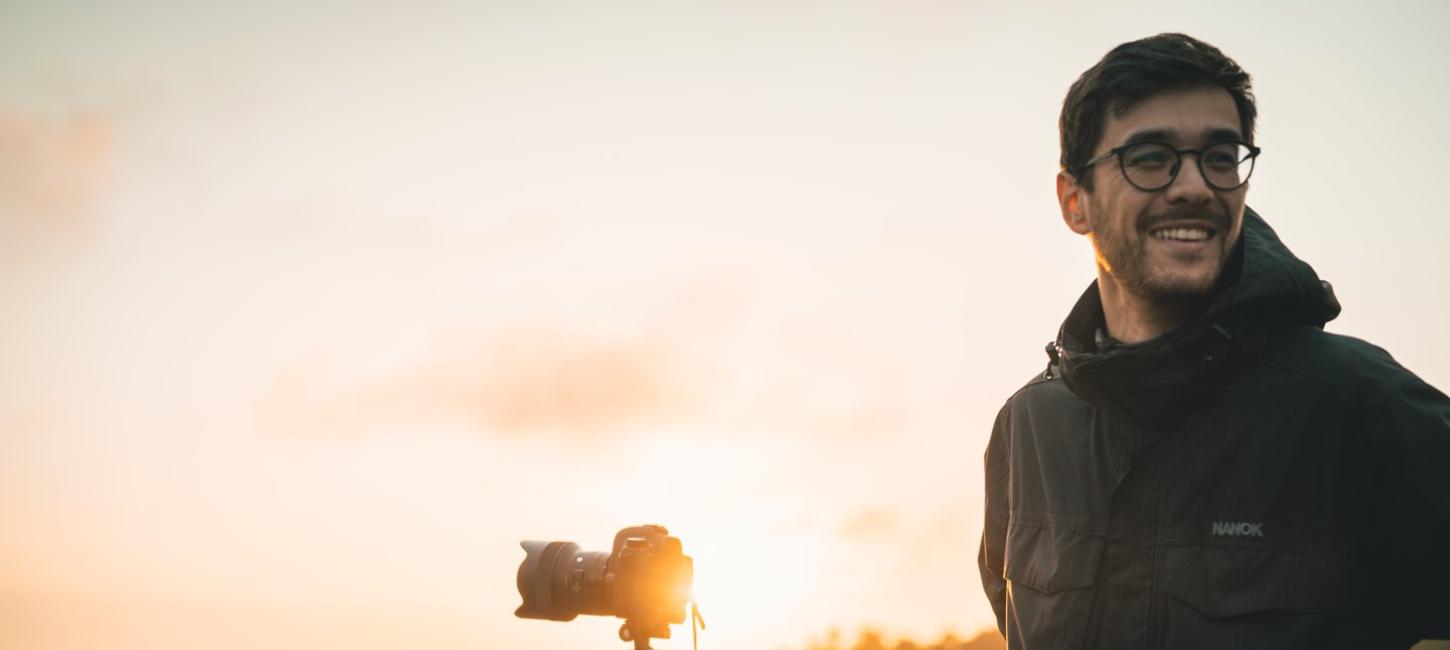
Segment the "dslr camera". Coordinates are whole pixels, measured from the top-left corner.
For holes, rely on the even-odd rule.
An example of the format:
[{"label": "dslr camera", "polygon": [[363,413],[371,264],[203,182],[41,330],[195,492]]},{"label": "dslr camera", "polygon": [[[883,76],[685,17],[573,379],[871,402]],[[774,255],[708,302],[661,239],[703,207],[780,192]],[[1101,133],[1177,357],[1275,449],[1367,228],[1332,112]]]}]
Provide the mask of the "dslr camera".
[{"label": "dslr camera", "polygon": [[[646,525],[625,528],[616,533],[610,553],[583,551],[576,543],[561,541],[522,541],[521,545],[527,555],[518,568],[517,586],[523,601],[515,613],[520,618],[569,621],[581,614],[616,617],[626,619],[619,631],[620,640],[633,641],[636,650],[649,649],[649,638],[670,638],[670,624],[684,623],[693,579],[693,560],[682,553],[682,543],[662,526]],[[692,623],[704,625],[697,608],[691,607]]]}]

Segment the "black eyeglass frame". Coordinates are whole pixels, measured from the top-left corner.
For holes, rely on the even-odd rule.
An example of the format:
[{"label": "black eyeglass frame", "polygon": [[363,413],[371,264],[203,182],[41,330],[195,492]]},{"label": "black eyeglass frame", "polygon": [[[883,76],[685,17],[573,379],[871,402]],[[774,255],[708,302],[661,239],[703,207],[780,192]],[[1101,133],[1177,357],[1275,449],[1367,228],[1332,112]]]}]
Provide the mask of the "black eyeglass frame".
[{"label": "black eyeglass frame", "polygon": [[[1146,192],[1160,191],[1172,185],[1181,169],[1183,154],[1193,154],[1201,176],[1206,184],[1219,191],[1230,191],[1238,189],[1247,183],[1256,165],[1256,159],[1263,149],[1248,143],[1231,140],[1210,143],[1207,147],[1178,149],[1165,142],[1155,141],[1138,142],[1116,147],[1084,164],[1083,168],[1085,172],[1094,165],[1114,156],[1118,157],[1120,171],[1127,182],[1136,189]],[[1123,155],[1127,150],[1144,145],[1154,145],[1163,146],[1175,152],[1177,158],[1170,172],[1168,179],[1163,185],[1152,188],[1145,188],[1134,182],[1128,173]],[[1252,161],[1249,172],[1238,184],[1231,187],[1220,187],[1212,182],[1203,167],[1202,152],[1209,148],[1229,144],[1245,147],[1250,153],[1237,163],[1241,165],[1244,160]]]}]

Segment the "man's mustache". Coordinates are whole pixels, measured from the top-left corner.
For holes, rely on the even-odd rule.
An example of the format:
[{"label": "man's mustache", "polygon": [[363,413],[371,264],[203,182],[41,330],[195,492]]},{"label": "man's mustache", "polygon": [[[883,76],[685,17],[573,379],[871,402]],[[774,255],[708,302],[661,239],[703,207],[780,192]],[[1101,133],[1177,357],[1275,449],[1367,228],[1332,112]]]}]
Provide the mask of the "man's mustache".
[{"label": "man's mustache", "polygon": [[1213,210],[1195,206],[1184,206],[1186,207],[1173,208],[1165,212],[1149,215],[1140,222],[1139,226],[1142,231],[1150,231],[1164,224],[1185,221],[1197,221],[1209,224],[1218,232],[1227,231],[1229,224],[1228,217]]}]

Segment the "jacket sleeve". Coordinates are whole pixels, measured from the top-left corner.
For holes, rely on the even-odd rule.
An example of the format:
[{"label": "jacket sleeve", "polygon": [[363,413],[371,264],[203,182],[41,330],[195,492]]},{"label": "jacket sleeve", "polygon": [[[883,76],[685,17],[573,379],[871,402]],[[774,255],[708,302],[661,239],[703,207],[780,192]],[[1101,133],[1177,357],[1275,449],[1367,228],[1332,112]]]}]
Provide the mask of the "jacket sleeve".
[{"label": "jacket sleeve", "polygon": [[984,591],[994,611],[999,632],[1006,633],[1006,582],[1003,576],[1005,541],[1009,518],[1008,479],[1010,472],[1010,428],[1007,411],[1005,406],[996,419],[985,456],[985,519],[978,561]]},{"label": "jacket sleeve", "polygon": [[1450,639],[1450,475],[1450,398],[1412,375],[1409,379],[1391,390],[1374,424],[1383,445],[1381,475],[1387,484],[1383,504],[1388,518],[1388,539],[1393,540],[1381,565],[1394,582],[1409,630],[1420,638]]}]

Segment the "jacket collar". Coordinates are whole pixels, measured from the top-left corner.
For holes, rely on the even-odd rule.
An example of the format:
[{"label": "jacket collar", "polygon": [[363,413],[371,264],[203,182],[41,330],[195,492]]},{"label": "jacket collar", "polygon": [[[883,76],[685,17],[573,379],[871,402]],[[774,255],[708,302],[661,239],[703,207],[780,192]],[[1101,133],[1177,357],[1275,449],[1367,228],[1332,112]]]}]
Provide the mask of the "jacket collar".
[{"label": "jacket collar", "polygon": [[1246,208],[1241,238],[1228,260],[1215,290],[1201,313],[1160,336],[1145,342],[1099,349],[1094,338],[1104,324],[1101,300],[1096,280],[1085,290],[1060,328],[1055,344],[1049,350],[1069,387],[1084,399],[1122,409],[1141,425],[1151,428],[1172,427],[1208,394],[1219,389],[1235,370],[1259,355],[1275,335],[1293,326],[1322,326],[1341,310],[1328,284],[1321,281],[1310,266],[1293,255],[1257,213]]}]

